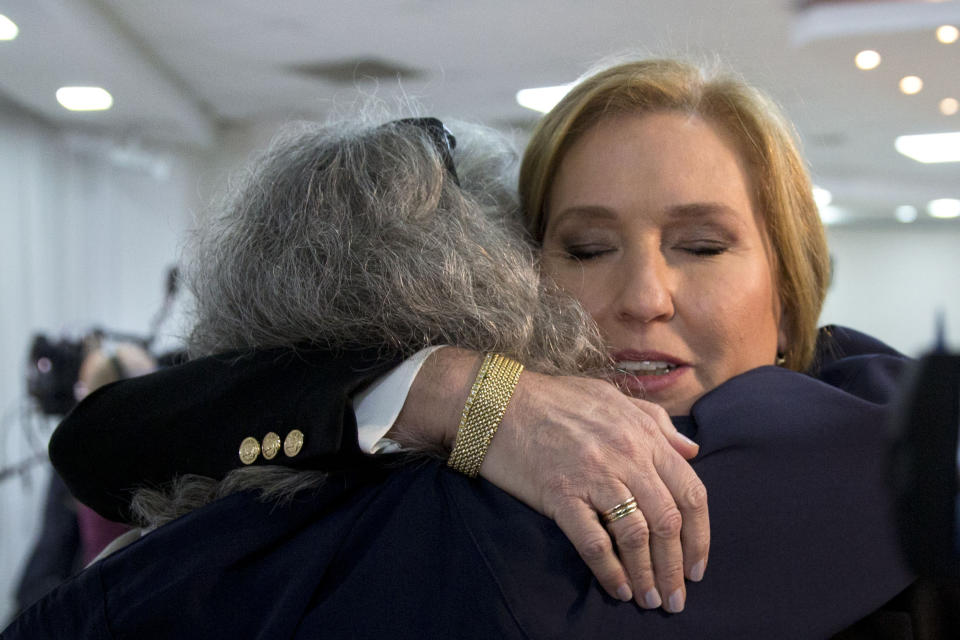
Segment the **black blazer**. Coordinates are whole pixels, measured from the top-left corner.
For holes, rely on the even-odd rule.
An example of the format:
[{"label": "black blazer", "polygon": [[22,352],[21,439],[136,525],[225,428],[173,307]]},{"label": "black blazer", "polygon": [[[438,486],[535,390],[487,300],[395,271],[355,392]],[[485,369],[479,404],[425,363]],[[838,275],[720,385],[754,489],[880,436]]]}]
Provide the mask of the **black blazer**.
[{"label": "black blazer", "polygon": [[304,433],[302,448],[291,457],[282,450],[271,460],[258,453],[252,465],[279,464],[296,468],[333,470],[352,466],[361,456],[350,397],[365,385],[400,363],[401,357],[374,350],[333,352],[304,346],[297,349],[275,349],[210,356],[101,387],[72,410],[53,433],[49,445],[50,460],[76,498],[110,520],[129,521],[128,505],[137,487],[161,487],[177,475],[192,473],[220,479],[233,469],[244,466],[238,453],[244,439],[252,437],[260,443],[268,433],[276,433],[283,443],[293,429]]},{"label": "black blazer", "polygon": [[702,398],[677,426],[700,442],[701,452],[693,464],[710,493],[712,548],[705,580],[688,584],[687,610],[675,616],[613,601],[604,594],[556,525],[483,481],[470,481],[433,462],[388,468],[393,458],[356,457],[357,464],[335,473],[319,493],[302,496],[290,506],[263,505],[245,494],[236,494],[169,524],[64,585],[28,612],[9,629],[11,639],[70,629],[88,629],[87,637],[191,637],[381,637],[827,637],[882,606],[911,582],[912,575],[902,562],[887,487],[885,422],[904,359],[879,344],[856,335],[825,361],[818,378],[766,366],[734,378]]}]

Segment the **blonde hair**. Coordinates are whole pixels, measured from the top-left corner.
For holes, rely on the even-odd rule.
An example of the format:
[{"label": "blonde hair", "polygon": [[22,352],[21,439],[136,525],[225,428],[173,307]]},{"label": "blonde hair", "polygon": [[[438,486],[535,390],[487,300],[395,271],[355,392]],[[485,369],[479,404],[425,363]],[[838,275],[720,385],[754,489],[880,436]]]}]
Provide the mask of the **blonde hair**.
[{"label": "blonde hair", "polygon": [[585,132],[606,116],[672,110],[697,115],[724,129],[736,139],[749,167],[754,196],[772,249],[772,267],[775,274],[787,343],[783,352],[784,366],[803,372],[812,364],[817,335],[817,324],[829,280],[829,257],[824,230],[813,198],[810,179],[793,132],[793,128],[770,99],[738,77],[675,60],[646,60],[622,63],[599,72],[579,82],[563,100],[539,122],[523,157],[519,182],[520,198],[528,230],[539,243],[545,230],[548,196],[555,174],[567,150]]}]

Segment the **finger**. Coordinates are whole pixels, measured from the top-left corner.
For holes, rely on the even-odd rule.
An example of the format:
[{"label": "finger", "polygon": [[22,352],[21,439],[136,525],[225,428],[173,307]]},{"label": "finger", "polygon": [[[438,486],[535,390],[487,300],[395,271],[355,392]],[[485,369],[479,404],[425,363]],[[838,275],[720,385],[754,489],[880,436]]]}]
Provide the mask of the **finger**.
[{"label": "finger", "polygon": [[607,529],[614,538],[620,560],[624,564],[632,585],[637,603],[641,606],[651,610],[662,606],[662,598],[656,586],[654,571],[650,553],[650,539],[647,521],[638,506],[636,510],[607,524]]},{"label": "finger", "polygon": [[690,465],[676,456],[668,453],[659,460],[655,455],[655,462],[661,478],[672,496],[679,513],[682,524],[681,533],[681,542],[684,565],[684,573],[691,581],[700,581],[703,577],[708,559],[710,544],[710,529],[707,491],[704,485]]},{"label": "finger", "polygon": [[680,454],[684,459],[689,460],[697,456],[699,452],[700,448],[698,444],[678,431],[671,423],[669,429],[663,429],[664,435],[672,448]]},{"label": "finger", "polygon": [[580,499],[571,499],[557,510],[555,519],[557,524],[572,543],[600,584],[610,596],[623,601],[630,601],[633,596],[626,571],[615,554],[611,537],[601,525],[595,510]]},{"label": "finger", "polygon": [[633,398],[629,399],[655,420],[656,424],[671,446],[675,450],[687,460],[694,458],[699,452],[699,445],[689,438],[678,431],[666,411],[660,406],[650,402]]},{"label": "finger", "polygon": [[[684,558],[681,540],[682,516],[669,490],[656,473],[640,475],[631,482],[631,486],[643,488],[636,495],[638,505],[643,514],[649,533],[649,552],[655,583],[655,587],[661,596],[663,609],[676,614],[684,609],[686,595],[684,581]],[[628,542],[626,537],[622,543],[620,535],[615,535],[618,546]]]}]

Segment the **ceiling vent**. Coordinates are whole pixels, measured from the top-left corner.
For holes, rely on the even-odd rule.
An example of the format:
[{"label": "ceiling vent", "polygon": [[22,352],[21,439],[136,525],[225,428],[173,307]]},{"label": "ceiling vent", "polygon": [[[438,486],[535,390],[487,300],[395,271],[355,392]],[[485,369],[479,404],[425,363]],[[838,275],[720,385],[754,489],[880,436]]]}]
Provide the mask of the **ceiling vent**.
[{"label": "ceiling vent", "polygon": [[411,68],[386,60],[375,58],[352,58],[336,61],[295,64],[288,67],[297,73],[326,82],[345,85],[352,85],[359,82],[385,80],[414,80],[423,76],[422,70]]}]

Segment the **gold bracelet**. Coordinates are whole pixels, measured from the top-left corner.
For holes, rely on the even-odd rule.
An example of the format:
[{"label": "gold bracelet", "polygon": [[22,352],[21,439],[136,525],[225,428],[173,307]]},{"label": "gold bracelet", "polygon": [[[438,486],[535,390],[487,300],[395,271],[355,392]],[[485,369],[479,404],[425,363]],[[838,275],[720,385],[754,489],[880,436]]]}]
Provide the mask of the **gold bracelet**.
[{"label": "gold bracelet", "polygon": [[472,478],[478,475],[487,450],[502,420],[507,406],[512,396],[524,367],[518,362],[500,354],[487,354],[481,367],[464,407],[453,450],[448,461],[448,466]]},{"label": "gold bracelet", "polygon": [[472,466],[466,459],[469,455],[466,444],[467,436],[466,437],[468,421],[471,415],[471,410],[483,383],[486,378],[495,354],[488,352],[485,356],[464,406],[462,413],[454,446],[448,461],[448,466],[466,475],[470,475],[469,470]]}]

